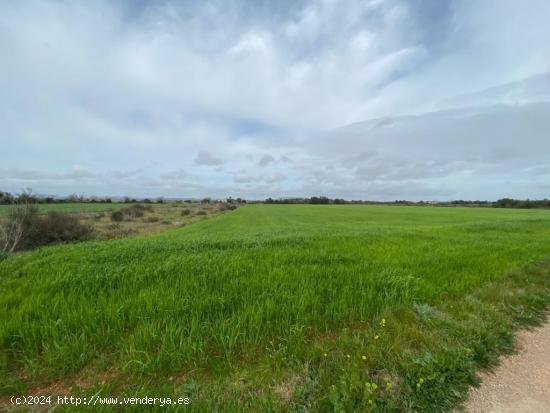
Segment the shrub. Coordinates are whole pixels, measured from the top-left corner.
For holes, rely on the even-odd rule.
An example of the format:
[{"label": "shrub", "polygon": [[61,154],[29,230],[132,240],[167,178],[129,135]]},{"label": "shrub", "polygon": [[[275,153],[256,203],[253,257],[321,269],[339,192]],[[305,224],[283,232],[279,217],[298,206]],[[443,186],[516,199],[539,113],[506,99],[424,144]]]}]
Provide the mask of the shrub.
[{"label": "shrub", "polygon": [[220,203],[218,206],[218,210],[224,212],[222,211],[234,210],[238,207],[236,204],[224,203]]},{"label": "shrub", "polygon": [[29,204],[23,204],[15,207],[9,211],[4,221],[0,223],[0,250],[7,252],[12,252],[25,248],[29,241],[29,236],[38,218],[38,212],[37,208]]},{"label": "shrub", "polygon": [[144,219],[144,222],[148,223],[152,223],[157,222],[161,219],[157,216],[149,216]]},{"label": "shrub", "polygon": [[111,220],[115,222],[119,222],[123,220],[124,216],[123,212],[119,210],[111,212]]},{"label": "shrub", "polygon": [[40,217],[36,221],[35,225],[29,235],[29,246],[33,247],[64,242],[79,241],[88,239],[92,231],[91,227],[81,223],[78,215],[50,211],[46,216]]},{"label": "shrub", "polygon": [[187,209],[183,209],[181,212],[181,215],[184,216],[190,215],[191,212],[190,209],[186,208]]},{"label": "shrub", "polygon": [[207,215],[207,212],[203,210],[201,210],[197,212],[196,215],[200,215],[202,216]]},{"label": "shrub", "polygon": [[121,212],[131,218],[135,218],[142,217],[144,214],[144,205],[135,204],[131,206],[123,209],[122,208]]},{"label": "shrub", "polygon": [[11,252],[33,248],[44,245],[88,239],[91,234],[92,228],[81,223],[78,215],[56,212],[50,212],[44,216],[39,216],[35,207],[26,204],[18,206],[9,212],[7,218],[0,226],[0,234],[1,250],[7,252]]}]

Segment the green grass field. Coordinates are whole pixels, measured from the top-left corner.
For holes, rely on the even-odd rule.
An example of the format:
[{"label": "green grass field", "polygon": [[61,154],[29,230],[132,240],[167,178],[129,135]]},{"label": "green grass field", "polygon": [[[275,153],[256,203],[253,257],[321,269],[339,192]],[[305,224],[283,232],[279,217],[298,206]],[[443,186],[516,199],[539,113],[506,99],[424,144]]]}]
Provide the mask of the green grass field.
[{"label": "green grass field", "polygon": [[[71,213],[88,213],[108,211],[122,208],[129,205],[122,203],[58,203],[54,204],[35,204],[40,213],[46,213],[52,211]],[[6,214],[14,206],[10,205],[0,205],[0,217]]]},{"label": "green grass field", "polygon": [[[514,330],[540,322],[550,298],[550,223],[550,211],[536,210],[364,206],[250,205],[227,214],[154,236],[49,247],[0,261],[0,394],[81,394],[190,397],[190,405],[162,409],[174,411],[426,412],[450,411],[463,400],[470,385],[476,383],[475,370],[493,365],[498,354],[512,350]],[[128,409],[80,406],[79,411],[146,411],[143,405]],[[72,411],[69,406],[56,411]]]}]

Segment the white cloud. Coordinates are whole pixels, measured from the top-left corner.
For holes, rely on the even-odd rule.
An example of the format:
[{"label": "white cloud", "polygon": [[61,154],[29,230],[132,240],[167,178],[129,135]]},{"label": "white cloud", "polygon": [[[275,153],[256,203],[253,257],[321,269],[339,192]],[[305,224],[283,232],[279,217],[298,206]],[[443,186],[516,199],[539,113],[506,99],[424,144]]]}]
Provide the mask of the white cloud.
[{"label": "white cloud", "polygon": [[160,178],[166,180],[182,180],[188,178],[188,173],[184,170],[180,168],[180,169],[167,172],[164,173],[160,175]]}]

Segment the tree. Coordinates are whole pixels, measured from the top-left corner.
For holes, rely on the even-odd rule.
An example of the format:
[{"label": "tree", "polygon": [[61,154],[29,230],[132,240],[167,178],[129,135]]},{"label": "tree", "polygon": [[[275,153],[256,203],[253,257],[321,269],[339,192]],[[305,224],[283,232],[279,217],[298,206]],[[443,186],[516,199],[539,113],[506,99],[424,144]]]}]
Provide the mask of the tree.
[{"label": "tree", "polygon": [[9,193],[0,191],[0,204],[7,205],[13,204],[14,202],[14,197]]},{"label": "tree", "polygon": [[309,201],[311,205],[312,204],[329,204],[329,198],[325,196],[320,196],[322,197],[311,197]]},{"label": "tree", "polygon": [[22,190],[21,194],[19,194],[18,198],[17,196],[16,203],[21,204],[27,204],[36,203],[37,199],[32,194],[32,190],[31,188],[27,188]]},{"label": "tree", "polygon": [[79,203],[84,202],[85,198],[84,199],[84,195],[70,194],[66,199],[67,202],[74,203]]}]

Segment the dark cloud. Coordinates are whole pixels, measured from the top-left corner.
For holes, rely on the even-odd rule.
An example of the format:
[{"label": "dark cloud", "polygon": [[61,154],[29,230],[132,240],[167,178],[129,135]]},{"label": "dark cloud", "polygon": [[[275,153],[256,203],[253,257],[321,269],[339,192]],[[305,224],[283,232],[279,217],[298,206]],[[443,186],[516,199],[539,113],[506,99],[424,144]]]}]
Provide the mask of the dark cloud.
[{"label": "dark cloud", "polygon": [[222,160],[214,156],[208,152],[203,150],[201,150],[197,155],[195,159],[195,163],[199,165],[207,165],[211,166],[224,164]]},{"label": "dark cloud", "polygon": [[270,164],[271,163],[275,162],[275,158],[273,156],[269,155],[263,155],[260,159],[258,163],[258,164],[260,167],[264,167]]}]

